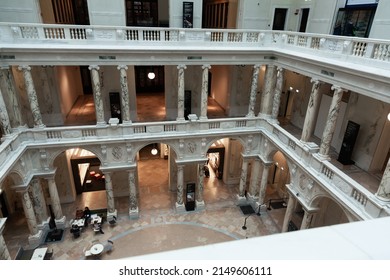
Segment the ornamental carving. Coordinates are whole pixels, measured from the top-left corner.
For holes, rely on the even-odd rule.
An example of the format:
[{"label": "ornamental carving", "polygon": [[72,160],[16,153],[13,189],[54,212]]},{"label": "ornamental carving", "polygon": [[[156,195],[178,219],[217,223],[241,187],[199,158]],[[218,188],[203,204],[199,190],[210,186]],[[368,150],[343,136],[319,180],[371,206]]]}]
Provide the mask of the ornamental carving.
[{"label": "ornamental carving", "polygon": [[112,149],[112,154],[115,160],[121,160],[123,155],[123,152],[121,147],[117,146]]}]

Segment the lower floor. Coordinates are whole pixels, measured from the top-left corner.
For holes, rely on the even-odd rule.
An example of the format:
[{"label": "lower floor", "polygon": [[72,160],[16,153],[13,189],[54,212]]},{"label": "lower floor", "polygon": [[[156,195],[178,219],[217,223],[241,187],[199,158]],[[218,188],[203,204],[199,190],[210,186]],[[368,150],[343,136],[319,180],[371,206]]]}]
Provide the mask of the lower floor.
[{"label": "lower floor", "polygon": [[[84,192],[76,197],[76,201],[72,203],[62,204],[63,213],[68,220],[61,241],[43,243],[39,247],[49,247],[49,251],[53,250],[53,259],[64,260],[76,260],[85,259],[84,252],[89,249],[94,242],[99,242],[103,243],[111,239],[114,243],[114,249],[109,253],[101,255],[100,259],[115,259],[197,246],[281,233],[286,208],[261,207],[260,216],[255,213],[247,215],[237,204],[238,186],[230,186],[223,183],[210,168],[210,175],[204,180],[204,193],[205,209],[177,213],[175,206],[177,194],[168,190],[165,183],[168,179],[164,159],[152,159],[147,161],[148,168],[140,168],[139,174],[142,179],[139,183],[140,194],[138,219],[130,219],[128,212],[129,201],[128,197],[115,198],[115,206],[118,212],[117,222],[114,226],[105,222],[102,227],[103,233],[95,232],[91,227],[87,227],[82,230],[80,237],[74,238],[70,230],[69,221],[75,217],[76,211],[88,206],[91,210],[107,208],[106,191]],[[12,259],[16,256],[19,247],[29,248],[28,239],[29,232],[23,211],[8,217],[3,235]],[[266,195],[266,201],[279,198],[276,191],[269,185]],[[154,176],[142,176],[142,172],[153,169]],[[242,229],[245,224],[246,229]]]}]

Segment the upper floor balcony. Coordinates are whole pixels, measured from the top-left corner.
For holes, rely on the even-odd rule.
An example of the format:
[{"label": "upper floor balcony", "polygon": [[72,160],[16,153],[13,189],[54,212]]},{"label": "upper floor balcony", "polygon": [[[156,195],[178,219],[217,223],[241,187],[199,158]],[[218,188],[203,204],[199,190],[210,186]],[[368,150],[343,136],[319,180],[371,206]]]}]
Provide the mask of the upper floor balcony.
[{"label": "upper floor balcony", "polygon": [[[251,87],[253,83],[244,77],[251,76],[254,65],[270,65],[288,70],[284,92],[288,92],[287,83],[306,83],[312,79],[318,79],[329,85],[336,85],[370,99],[372,103],[385,102],[384,112],[390,102],[389,41],[278,31],[181,29],[86,26],[48,25],[3,23],[0,27],[0,34],[2,39],[0,60],[3,66],[11,66],[15,71],[16,66],[40,68],[32,77],[35,82],[42,72],[47,74],[51,82],[57,79],[59,92],[61,92],[65,75],[60,77],[59,72],[72,72],[66,67],[99,66],[104,70],[99,72],[99,89],[103,89],[103,110],[109,114],[108,95],[111,87],[120,91],[119,76],[115,87],[110,84],[116,77],[112,74],[118,66],[164,66],[165,82],[164,93],[165,117],[143,118],[142,104],[137,104],[137,116],[128,123],[118,125],[107,116],[102,118],[103,124],[97,126],[96,101],[91,99],[92,106],[87,119],[78,115],[73,121],[69,121],[76,97],[65,113],[61,111],[65,102],[61,93],[57,101],[58,112],[44,115],[42,127],[18,130],[3,141],[0,152],[4,170],[12,164],[6,158],[20,155],[27,146],[75,144],[82,141],[101,142],[111,141],[113,135],[122,139],[160,139],[163,132],[165,137],[189,137],[194,134],[201,135],[218,134],[222,136],[253,133],[260,130],[281,149],[297,161],[311,162],[312,175],[318,174],[325,183],[336,187],[359,207],[375,209],[373,216],[378,215],[381,207],[373,196],[373,190],[369,191],[354,179],[345,178],[343,172],[333,164],[316,159],[313,155],[318,151],[319,143],[309,146],[302,144],[292,130],[288,131],[277,124],[268,122],[260,116],[247,116],[250,99]],[[241,96],[242,99],[230,100],[223,105],[219,94],[208,96],[206,119],[176,119],[179,109],[177,93],[185,89],[176,83],[179,79],[178,66],[197,67],[188,71],[194,84],[201,86],[201,66],[211,65],[212,70],[219,69],[213,75],[218,76],[222,71],[218,67],[229,67],[229,74],[223,77],[227,80],[234,75],[236,83],[242,77],[244,87],[229,90],[231,96]],[[39,106],[53,100],[50,88],[41,86],[37,91]],[[57,72],[55,79],[46,69],[53,65]],[[201,110],[200,106],[193,109],[198,117]],[[307,101],[311,90],[304,87]],[[136,88],[131,93],[140,101]],[[47,104],[39,107],[44,111],[50,108]],[[282,117],[287,116],[288,100]],[[29,127],[36,126],[30,119]],[[305,77],[297,79],[296,74]],[[261,105],[259,99],[255,106]],[[198,89],[198,98],[202,95]],[[185,84],[192,84],[187,80]]]}]

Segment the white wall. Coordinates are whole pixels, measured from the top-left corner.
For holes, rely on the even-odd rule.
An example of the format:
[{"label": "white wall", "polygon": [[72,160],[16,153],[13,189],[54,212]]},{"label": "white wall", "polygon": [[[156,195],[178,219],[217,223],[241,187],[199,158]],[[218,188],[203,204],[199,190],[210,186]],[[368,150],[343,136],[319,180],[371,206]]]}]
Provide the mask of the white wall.
[{"label": "white wall", "polygon": [[[238,2],[237,21],[236,25],[238,29],[256,29],[265,30],[270,29],[270,25],[272,20],[269,13],[270,9],[271,0],[260,1],[246,0],[240,0]],[[229,2],[229,11],[230,13],[231,6]]]},{"label": "white wall", "polygon": [[[177,0],[169,0],[169,21],[170,27],[181,28],[183,27],[183,2],[191,2],[191,1]],[[192,1],[193,2],[193,24],[194,28],[201,28],[202,24],[202,3],[203,1],[198,0],[196,1]]]},{"label": "white wall", "polygon": [[380,0],[375,15],[373,23],[371,28],[369,37],[371,38],[384,39],[390,40],[390,31],[389,33],[390,25],[390,18],[389,14],[390,10],[390,1],[386,0]]},{"label": "white wall", "polygon": [[9,22],[30,23],[41,23],[42,21],[40,15],[39,0],[0,0],[0,22]]},{"label": "white wall", "polygon": [[332,15],[337,14],[338,8],[338,0],[329,0],[325,1],[317,0],[315,1],[313,0],[314,4],[313,5],[313,9],[310,10],[309,20],[306,32],[309,33],[317,33],[328,34],[332,33],[333,29],[333,20]]},{"label": "white wall", "polygon": [[126,18],[125,11],[126,13],[125,4],[125,0],[109,0],[111,1],[103,0],[88,0],[88,8],[90,20],[90,25],[101,25],[122,26],[126,26]]}]

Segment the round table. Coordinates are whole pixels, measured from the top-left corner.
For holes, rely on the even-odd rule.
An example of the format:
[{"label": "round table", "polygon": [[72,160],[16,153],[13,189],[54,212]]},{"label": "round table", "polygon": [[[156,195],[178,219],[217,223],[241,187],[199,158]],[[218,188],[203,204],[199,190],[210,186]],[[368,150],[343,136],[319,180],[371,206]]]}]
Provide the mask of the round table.
[{"label": "round table", "polygon": [[104,249],[104,245],[99,243],[95,244],[91,247],[90,251],[92,253],[90,254],[97,255],[98,255],[102,253]]}]

